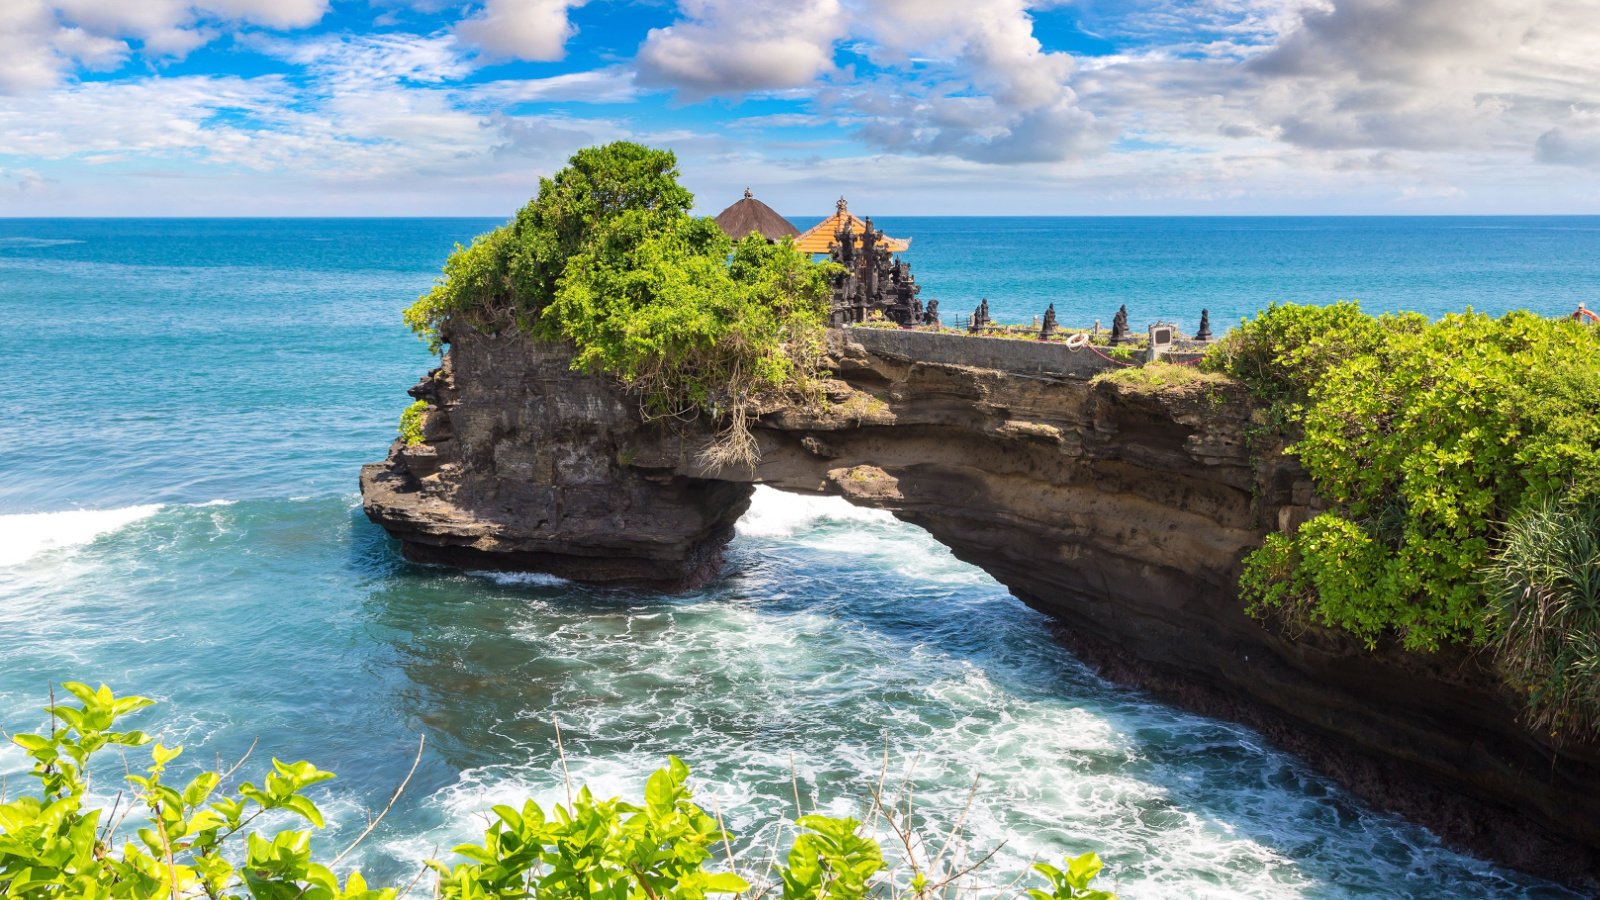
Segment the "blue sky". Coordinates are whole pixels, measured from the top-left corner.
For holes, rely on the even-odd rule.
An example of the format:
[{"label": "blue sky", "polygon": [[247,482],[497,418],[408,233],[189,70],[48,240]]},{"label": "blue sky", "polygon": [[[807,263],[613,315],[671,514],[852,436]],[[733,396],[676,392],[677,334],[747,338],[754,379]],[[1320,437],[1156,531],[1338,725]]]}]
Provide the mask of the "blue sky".
[{"label": "blue sky", "polygon": [[704,212],[716,212],[747,186],[787,215],[824,215],[840,193],[873,214],[1271,214],[1600,213],[1600,18],[1584,0],[498,0],[0,0],[0,215],[509,215],[577,147],[623,137],[674,149]]}]

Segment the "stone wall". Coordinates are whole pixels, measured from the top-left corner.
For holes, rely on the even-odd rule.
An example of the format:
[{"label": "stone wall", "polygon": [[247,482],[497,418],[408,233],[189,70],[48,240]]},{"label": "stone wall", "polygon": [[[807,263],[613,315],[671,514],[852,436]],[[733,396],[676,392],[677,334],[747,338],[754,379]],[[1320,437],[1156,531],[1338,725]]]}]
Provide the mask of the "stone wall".
[{"label": "stone wall", "polygon": [[1016,374],[1086,378],[1120,367],[1087,348],[1071,349],[1061,343],[981,337],[955,334],[869,327],[852,327],[839,330],[840,338],[860,345],[865,351],[889,358],[933,364],[954,365],[993,369]]}]

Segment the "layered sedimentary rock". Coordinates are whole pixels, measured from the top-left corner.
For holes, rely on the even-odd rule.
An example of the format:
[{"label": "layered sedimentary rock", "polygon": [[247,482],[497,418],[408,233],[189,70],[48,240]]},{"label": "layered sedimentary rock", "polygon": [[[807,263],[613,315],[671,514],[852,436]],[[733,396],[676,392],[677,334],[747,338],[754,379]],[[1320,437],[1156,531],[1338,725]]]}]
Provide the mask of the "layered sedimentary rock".
[{"label": "layered sedimentary rock", "polygon": [[397,441],[386,463],[363,467],[361,487],[368,515],[400,539],[407,559],[473,568],[546,572],[574,580],[672,589],[700,584],[716,575],[734,524],[748,507],[752,486],[630,465],[639,436],[656,431],[642,425],[637,408],[601,379],[571,373],[569,353],[556,346],[469,335],[409,393],[431,404],[423,419],[424,441],[411,447]]},{"label": "layered sedimentary rock", "polygon": [[696,423],[645,423],[629,398],[602,378],[572,372],[566,350],[509,336],[461,335],[444,363],[412,392],[432,403],[422,444],[394,446],[387,461],[365,467],[361,482],[368,515],[400,539],[409,558],[469,567],[536,570],[585,581],[681,587],[715,577],[722,549],[756,482],[792,491],[839,495],[923,527],[961,558],[984,569],[1029,604],[1056,616],[1061,638],[1111,677],[1142,685],[1182,706],[1250,723],[1378,805],[1410,815],[1457,843],[1520,867],[1594,885],[1600,839],[1600,755],[1585,747],[1555,751],[1516,722],[1516,707],[1482,659],[1466,653],[1420,655],[1389,648],[1369,650],[1339,635],[1313,631],[1293,634],[1247,617],[1237,597],[1238,562],[1271,529],[1296,525],[1316,508],[1311,485],[1292,460],[1247,444],[1252,404],[1241,387],[1224,382],[1158,390],[917,360],[861,345],[871,337],[837,332],[827,402],[814,408],[775,405],[756,420],[762,460],[753,471],[707,471],[697,461],[710,436]]}]

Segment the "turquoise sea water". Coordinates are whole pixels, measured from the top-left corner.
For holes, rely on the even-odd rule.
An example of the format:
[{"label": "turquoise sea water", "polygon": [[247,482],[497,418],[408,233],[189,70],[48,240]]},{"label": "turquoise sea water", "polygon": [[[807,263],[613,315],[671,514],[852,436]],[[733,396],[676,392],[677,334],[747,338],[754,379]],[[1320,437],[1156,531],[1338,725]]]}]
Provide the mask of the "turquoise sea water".
[{"label": "turquoise sea water", "polygon": [[[162,700],[141,722],[203,761],[236,755],[259,738],[258,756],[305,757],[342,774],[326,793],[339,846],[404,776],[420,733],[429,747],[413,786],[364,850],[363,867],[385,879],[410,878],[409,863],[476,832],[490,803],[562,793],[552,719],[561,720],[574,775],[606,791],[635,791],[669,752],[684,756],[737,831],[767,836],[791,805],[790,759],[806,803],[844,812],[864,796],[887,747],[895,773],[910,769],[919,806],[935,824],[953,821],[979,775],[972,839],[1013,873],[1036,857],[1099,848],[1124,897],[1560,897],[1557,887],[1444,850],[1427,832],[1365,809],[1246,729],[1178,712],[1098,680],[1057,645],[1046,621],[908,525],[834,503],[762,492],[731,550],[726,578],[703,592],[670,598],[591,590],[544,578],[462,573],[405,564],[358,509],[356,468],[383,455],[408,388],[431,362],[397,314],[429,281],[449,246],[495,224],[473,220],[0,220],[0,348],[5,415],[0,446],[0,729],[33,728],[50,681],[103,681]],[[1357,295],[1375,309],[1532,308],[1551,315],[1600,298],[1600,221],[1588,219],[1350,220],[1073,220],[883,219],[886,232],[915,239],[910,257],[925,291],[955,313],[988,296],[998,319],[1025,320],[1053,300],[1064,323],[1104,319],[1126,301],[1136,325],[1161,316],[1186,323],[1207,305],[1218,327],[1273,298],[1317,302]],[[19,753],[0,748],[0,777],[23,769]]]}]

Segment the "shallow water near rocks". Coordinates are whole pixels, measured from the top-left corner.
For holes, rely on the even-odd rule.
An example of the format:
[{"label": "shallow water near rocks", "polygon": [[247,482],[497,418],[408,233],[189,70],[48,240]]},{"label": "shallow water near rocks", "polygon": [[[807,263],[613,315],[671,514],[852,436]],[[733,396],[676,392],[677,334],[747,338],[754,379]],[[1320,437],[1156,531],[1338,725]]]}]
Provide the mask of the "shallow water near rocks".
[{"label": "shallow water near rocks", "polygon": [[[420,733],[429,743],[412,786],[360,854],[363,868],[387,882],[409,880],[419,860],[476,835],[490,803],[563,796],[554,722],[559,720],[573,777],[604,793],[636,793],[669,752],[683,757],[754,859],[794,804],[791,771],[807,808],[859,812],[887,753],[892,778],[910,781],[920,813],[947,829],[977,778],[970,840],[984,852],[998,844],[992,883],[1006,884],[1033,859],[1098,849],[1109,863],[1106,883],[1126,897],[1565,897],[1558,887],[1445,850],[1426,831],[1369,811],[1247,729],[1179,712],[1097,679],[1059,646],[1049,622],[911,526],[837,502],[760,491],[730,550],[726,577],[708,590],[672,597],[586,589],[545,577],[464,573],[406,564],[358,510],[356,467],[381,456],[428,354],[398,325],[398,310],[426,285],[447,245],[493,223],[414,219],[382,222],[0,222],[0,304],[6,315],[8,425],[0,433],[0,728],[36,728],[49,682],[76,678],[160,699],[139,724],[185,746],[196,764],[235,757],[258,738],[257,757],[307,758],[341,775],[324,793],[336,848],[362,828],[409,768]],[[22,758],[0,749],[0,774],[15,777]]]}]

